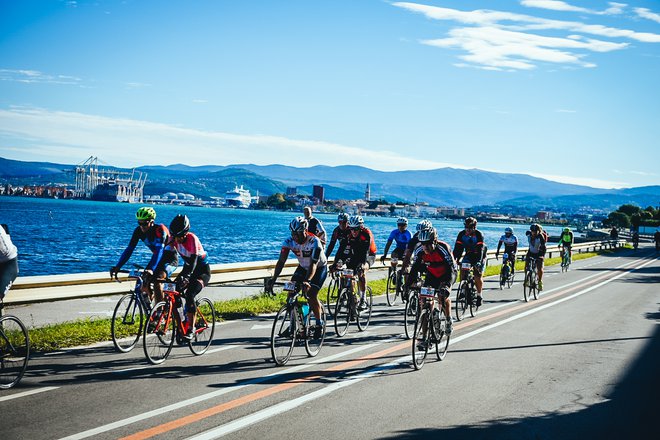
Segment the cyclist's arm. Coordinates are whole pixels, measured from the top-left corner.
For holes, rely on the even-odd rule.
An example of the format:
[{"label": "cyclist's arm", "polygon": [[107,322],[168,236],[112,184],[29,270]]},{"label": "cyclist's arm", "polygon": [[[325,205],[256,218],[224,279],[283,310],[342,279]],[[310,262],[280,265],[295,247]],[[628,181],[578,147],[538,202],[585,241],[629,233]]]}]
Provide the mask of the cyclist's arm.
[{"label": "cyclist's arm", "polygon": [[331,255],[331,254],[338,239],[339,234],[337,228],[339,227],[336,227],[333,231],[332,235],[325,252],[327,258]]},{"label": "cyclist's arm", "polygon": [[496,251],[496,255],[499,254],[501,246],[502,246],[503,242],[501,239],[500,239],[498,243],[497,249]]},{"label": "cyclist's arm", "polygon": [[139,227],[135,229],[128,245],[121,255],[119,260],[116,265],[116,268],[119,269],[129,260],[136,246],[139,241],[140,236],[140,232]]},{"label": "cyclist's arm", "polygon": [[273,272],[272,281],[273,284],[280,274],[285,264],[289,254],[290,250],[288,247],[281,247],[280,254],[277,262]]},{"label": "cyclist's arm", "polygon": [[385,259],[387,256],[389,249],[390,248],[393,241],[392,239],[388,239],[388,240],[386,243],[386,244],[382,258]]},{"label": "cyclist's arm", "polygon": [[168,238],[167,232],[162,225],[158,225],[155,233],[156,235],[152,250],[152,257],[147,265],[146,269],[149,270],[154,271],[162,259],[165,251],[166,245]]}]

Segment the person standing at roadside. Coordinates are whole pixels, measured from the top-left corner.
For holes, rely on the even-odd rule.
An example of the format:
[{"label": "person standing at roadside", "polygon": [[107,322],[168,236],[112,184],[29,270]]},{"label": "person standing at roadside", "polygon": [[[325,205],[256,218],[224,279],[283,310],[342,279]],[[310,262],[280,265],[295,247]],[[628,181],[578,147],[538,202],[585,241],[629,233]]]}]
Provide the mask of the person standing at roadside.
[{"label": "person standing at roadside", "polygon": [[320,240],[323,247],[325,247],[326,243],[326,232],[320,220],[313,216],[311,207],[308,206],[303,209],[304,216],[308,223],[308,231],[319,237]]},{"label": "person standing at roadside", "polygon": [[2,301],[10,289],[19,272],[17,259],[18,255],[17,247],[12,242],[9,233],[9,229],[6,224],[2,224],[0,228],[0,301]]}]

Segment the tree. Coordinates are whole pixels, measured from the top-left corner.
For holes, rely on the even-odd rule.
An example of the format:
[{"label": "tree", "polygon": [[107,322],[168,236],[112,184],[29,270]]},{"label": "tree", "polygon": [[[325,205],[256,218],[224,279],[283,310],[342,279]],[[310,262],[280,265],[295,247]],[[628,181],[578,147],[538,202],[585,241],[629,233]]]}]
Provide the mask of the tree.
[{"label": "tree", "polygon": [[620,206],[617,211],[625,214],[629,217],[633,215],[634,214],[638,214],[641,210],[641,208],[635,205],[629,204],[625,204],[621,206]]},{"label": "tree", "polygon": [[630,227],[631,222],[629,217],[625,213],[618,211],[610,213],[608,217],[604,223],[606,223],[610,226],[615,226],[619,227],[626,228]]}]

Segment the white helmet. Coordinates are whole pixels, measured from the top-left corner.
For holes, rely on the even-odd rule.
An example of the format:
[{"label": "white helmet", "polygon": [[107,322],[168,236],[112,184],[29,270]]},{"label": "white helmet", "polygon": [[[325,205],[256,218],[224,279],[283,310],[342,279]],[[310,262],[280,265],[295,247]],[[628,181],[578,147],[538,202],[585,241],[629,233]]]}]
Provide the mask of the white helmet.
[{"label": "white helmet", "polygon": [[301,216],[298,216],[292,220],[289,225],[291,232],[299,233],[303,233],[307,231],[308,227],[308,222],[305,218]]},{"label": "white helmet", "polygon": [[425,219],[418,223],[416,228],[418,232],[424,230],[432,229],[433,227],[432,223],[429,220]]},{"label": "white helmet", "polygon": [[407,218],[403,217],[401,217],[397,219],[397,225],[407,225],[408,223],[408,222]]},{"label": "white helmet", "polygon": [[363,219],[361,215],[353,215],[349,217],[348,222],[348,227],[351,228],[361,228],[364,222]]}]

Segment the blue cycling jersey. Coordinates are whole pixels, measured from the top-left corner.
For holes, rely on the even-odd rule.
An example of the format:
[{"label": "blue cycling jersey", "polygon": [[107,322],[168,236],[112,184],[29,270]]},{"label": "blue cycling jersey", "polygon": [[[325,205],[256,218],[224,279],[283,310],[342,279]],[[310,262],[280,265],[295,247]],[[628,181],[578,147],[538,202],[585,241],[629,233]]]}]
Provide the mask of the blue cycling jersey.
[{"label": "blue cycling jersey", "polygon": [[389,236],[388,241],[394,240],[396,243],[396,249],[401,249],[399,250],[405,251],[407,245],[411,238],[411,233],[407,229],[402,232],[397,228],[392,231]]}]

